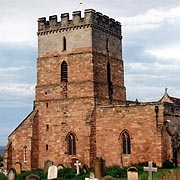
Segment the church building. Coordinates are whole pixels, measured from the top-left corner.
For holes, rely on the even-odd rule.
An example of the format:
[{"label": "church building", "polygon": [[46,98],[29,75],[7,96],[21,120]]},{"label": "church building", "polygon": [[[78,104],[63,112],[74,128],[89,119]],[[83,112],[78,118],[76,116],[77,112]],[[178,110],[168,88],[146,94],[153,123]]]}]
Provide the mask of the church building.
[{"label": "church building", "polygon": [[35,92],[34,109],[9,136],[4,158],[5,170],[19,164],[22,170],[29,170],[33,169],[44,168],[44,164],[49,160],[57,166],[61,164],[67,167],[71,167],[74,161],[78,159],[82,164],[92,167],[96,157],[102,157],[105,161],[107,166],[126,166],[153,161],[158,167],[162,167],[163,161],[168,160],[173,161],[177,166],[180,161],[179,154],[180,111],[180,99],[169,96],[166,89],[164,96],[158,102],[146,102],[130,101],[126,99],[126,89],[124,83],[124,68],[122,56],[122,43],[121,24],[113,19],[92,9],[86,9],[82,17],[81,11],[74,11],[70,20],[69,13],[61,14],[61,21],[56,15],[50,16],[48,20],[44,17],[38,19],[38,33],[37,82]]}]

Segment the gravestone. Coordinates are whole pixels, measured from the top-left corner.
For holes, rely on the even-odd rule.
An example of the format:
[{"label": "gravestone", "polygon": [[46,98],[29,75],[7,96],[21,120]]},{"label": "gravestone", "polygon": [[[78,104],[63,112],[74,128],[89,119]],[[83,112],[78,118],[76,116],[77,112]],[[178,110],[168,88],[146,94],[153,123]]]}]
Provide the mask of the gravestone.
[{"label": "gravestone", "polygon": [[57,177],[58,171],[56,166],[55,165],[51,165],[48,170],[48,176],[47,179],[49,180],[58,178]]},{"label": "gravestone", "polygon": [[53,162],[49,160],[48,160],[44,162],[44,168],[45,172],[48,172],[49,167],[54,164],[53,163]]},{"label": "gravestone", "polygon": [[14,168],[10,168],[7,175],[8,180],[16,180],[16,170]]},{"label": "gravestone", "polygon": [[105,160],[102,159],[102,157],[100,158],[96,158],[94,162],[95,176],[97,179],[101,179],[104,175],[105,177],[105,170],[106,172],[105,164]]},{"label": "gravestone", "polygon": [[85,163],[82,167],[82,171],[83,173],[87,173],[89,168],[88,167]]},{"label": "gravestone", "polygon": [[17,174],[21,174],[22,169],[21,168],[21,164],[19,163],[15,163],[14,168],[15,169]]},{"label": "gravestone", "polygon": [[138,171],[136,167],[131,167],[127,169],[127,174],[128,180],[138,180]]},{"label": "gravestone", "polygon": [[32,174],[27,176],[26,175],[26,180],[40,180],[40,177],[38,175]]},{"label": "gravestone", "polygon": [[101,179],[103,180],[115,180],[117,179],[111,176],[106,176]]},{"label": "gravestone", "polygon": [[64,165],[62,164],[60,164],[57,166],[58,170],[63,170],[64,169]]},{"label": "gravestone", "polygon": [[94,172],[90,172],[90,177],[89,178],[85,178],[85,180],[97,180],[99,179],[95,178],[95,176]]},{"label": "gravestone", "polygon": [[143,167],[143,170],[148,172],[148,180],[152,180],[152,174],[153,172],[157,172],[157,168],[155,168],[154,169],[153,164],[154,163],[150,162],[148,163],[148,167]]},{"label": "gravestone", "polygon": [[81,164],[77,159],[75,164],[74,162],[74,164],[76,167],[76,175],[79,175],[80,174],[79,167]]}]

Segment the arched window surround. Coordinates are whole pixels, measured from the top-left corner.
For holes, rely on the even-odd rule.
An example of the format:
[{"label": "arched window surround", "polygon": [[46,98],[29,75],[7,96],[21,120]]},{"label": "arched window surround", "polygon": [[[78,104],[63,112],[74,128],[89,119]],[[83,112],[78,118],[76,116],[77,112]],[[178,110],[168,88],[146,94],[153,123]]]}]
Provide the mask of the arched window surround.
[{"label": "arched window surround", "polygon": [[121,144],[122,154],[131,154],[131,137],[129,131],[125,129],[126,130],[123,130],[120,134],[119,139]]},{"label": "arched window surround", "polygon": [[61,64],[61,82],[68,82],[68,65],[66,61],[63,61]]},{"label": "arched window surround", "polygon": [[67,154],[70,155],[76,155],[76,147],[77,137],[75,133],[71,131],[67,134],[65,141],[66,139],[67,149]]}]

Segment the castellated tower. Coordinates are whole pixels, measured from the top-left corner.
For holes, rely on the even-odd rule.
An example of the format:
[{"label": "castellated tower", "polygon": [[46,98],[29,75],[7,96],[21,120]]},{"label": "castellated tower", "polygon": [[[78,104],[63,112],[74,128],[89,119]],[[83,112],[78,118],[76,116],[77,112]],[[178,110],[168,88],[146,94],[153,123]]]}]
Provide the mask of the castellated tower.
[{"label": "castellated tower", "polygon": [[68,13],[61,14],[61,20],[59,23],[56,15],[49,17],[49,21],[44,18],[38,18],[38,49],[37,72],[37,82],[36,91],[35,108],[38,112],[39,119],[37,143],[38,151],[34,152],[34,156],[39,157],[40,167],[48,159],[56,163],[61,162],[69,165],[73,158],[79,159],[89,165],[95,157],[95,121],[92,120],[95,115],[95,107],[99,105],[124,104],[126,100],[126,94],[124,84],[124,77],[122,55],[122,45],[121,27],[120,23],[92,9],[87,9],[82,19],[80,11],[73,12],[73,17],[70,21]]},{"label": "castellated tower", "polygon": [[107,106],[124,105],[126,102],[126,94],[124,84],[124,73],[122,57],[122,44],[121,27],[120,23],[92,9],[86,9],[82,18],[80,11],[73,12],[73,17],[71,21],[68,13],[62,14],[59,22],[56,15],[50,16],[48,22],[45,17],[38,19],[38,47],[37,70],[37,82],[34,106],[33,110],[15,130],[11,133],[9,137],[5,155],[5,168],[8,169],[18,162],[23,170],[42,168],[48,160],[52,161],[55,165],[62,164],[70,167],[77,158],[84,164],[91,166],[94,160],[97,156],[96,141],[96,110],[98,106]]}]

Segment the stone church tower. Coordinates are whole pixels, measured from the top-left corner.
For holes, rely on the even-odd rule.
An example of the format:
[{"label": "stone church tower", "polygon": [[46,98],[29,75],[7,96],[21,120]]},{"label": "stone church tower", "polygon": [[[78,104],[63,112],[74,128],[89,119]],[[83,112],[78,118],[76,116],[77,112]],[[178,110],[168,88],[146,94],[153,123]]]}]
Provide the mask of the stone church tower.
[{"label": "stone church tower", "polygon": [[[169,134],[166,130],[165,121],[170,118],[173,121],[179,122],[180,116],[178,109],[180,109],[180,100],[173,101],[166,101],[169,97],[166,92],[166,98],[156,102],[143,103],[130,101],[126,101],[126,92],[124,84],[124,71],[122,57],[122,45],[121,24],[113,19],[101,14],[92,9],[86,9],[82,18],[80,11],[73,12],[71,21],[68,13],[62,14],[60,22],[56,15],[49,17],[49,20],[43,17],[38,19],[38,47],[37,70],[37,82],[34,105],[34,109],[14,131],[9,136],[8,142],[4,158],[5,168],[8,169],[15,166],[19,166],[24,170],[43,168],[45,163],[50,160],[57,166],[62,163],[65,166],[72,166],[75,160],[79,159],[81,163],[92,167],[95,157],[104,157],[107,166],[118,165],[126,166],[150,161],[154,161],[160,168],[164,160],[173,158],[172,140]],[[175,107],[174,113],[169,112],[170,107]],[[175,157],[178,158],[178,149]]]}]

